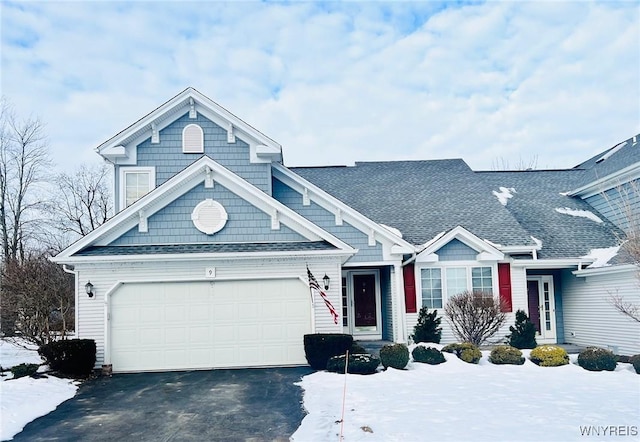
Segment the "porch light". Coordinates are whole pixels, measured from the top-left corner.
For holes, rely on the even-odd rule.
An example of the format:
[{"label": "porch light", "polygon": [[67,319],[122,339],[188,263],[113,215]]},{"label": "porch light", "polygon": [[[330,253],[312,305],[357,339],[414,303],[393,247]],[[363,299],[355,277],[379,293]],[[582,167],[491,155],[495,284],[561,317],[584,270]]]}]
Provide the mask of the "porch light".
[{"label": "porch light", "polygon": [[325,290],[329,290],[330,284],[330,279],[326,273],[323,278],[324,288]]},{"label": "porch light", "polygon": [[92,298],[94,295],[93,289],[93,285],[89,280],[85,285],[85,289],[87,294],[89,298]]}]

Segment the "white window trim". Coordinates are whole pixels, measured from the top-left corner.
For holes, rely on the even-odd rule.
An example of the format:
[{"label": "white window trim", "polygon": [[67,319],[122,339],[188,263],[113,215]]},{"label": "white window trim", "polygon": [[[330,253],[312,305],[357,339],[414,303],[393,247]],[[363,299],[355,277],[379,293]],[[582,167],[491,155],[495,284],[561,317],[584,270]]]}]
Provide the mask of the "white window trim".
[{"label": "white window trim", "polygon": [[446,271],[447,268],[458,268],[465,267],[467,274],[467,290],[472,290],[472,282],[471,269],[474,267],[491,267],[492,279],[493,297],[498,296],[498,279],[497,262],[463,261],[443,261],[431,264],[427,263],[416,266],[415,277],[416,296],[419,303],[419,307],[422,307],[422,269],[431,268],[437,268],[441,269],[442,301],[442,307],[443,309],[448,300]]},{"label": "white window trim", "polygon": [[125,175],[128,173],[149,173],[150,181],[150,187],[149,192],[151,192],[156,186],[155,167],[139,167],[120,167],[119,172],[119,210],[122,210],[126,208],[126,196]]},{"label": "white window trim", "polygon": [[[194,123],[190,123],[183,128],[182,135],[182,152],[185,154],[191,154],[204,153],[204,133],[202,127],[199,125]],[[196,127],[199,131],[199,139],[200,143],[199,150],[195,151],[185,151],[185,134],[187,130],[192,127]]]}]

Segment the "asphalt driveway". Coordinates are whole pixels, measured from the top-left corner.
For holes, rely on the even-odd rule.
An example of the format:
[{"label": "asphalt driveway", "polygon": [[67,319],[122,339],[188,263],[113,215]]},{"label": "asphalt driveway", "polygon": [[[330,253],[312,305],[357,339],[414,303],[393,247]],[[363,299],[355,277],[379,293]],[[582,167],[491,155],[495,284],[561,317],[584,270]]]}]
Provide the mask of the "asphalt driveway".
[{"label": "asphalt driveway", "polygon": [[75,397],[61,404],[55,411],[28,424],[23,431],[15,436],[15,441],[115,441],[278,441],[287,440],[298,427],[305,414],[302,407],[302,389],[292,384],[313,371],[308,367],[292,368],[220,370],[181,372],[124,374],[102,377],[83,383]]}]

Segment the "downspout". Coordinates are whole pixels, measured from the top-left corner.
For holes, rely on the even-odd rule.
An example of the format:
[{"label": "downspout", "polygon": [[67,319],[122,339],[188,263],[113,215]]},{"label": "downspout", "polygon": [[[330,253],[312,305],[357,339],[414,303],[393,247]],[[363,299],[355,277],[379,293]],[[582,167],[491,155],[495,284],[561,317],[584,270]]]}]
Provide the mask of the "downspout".
[{"label": "downspout", "polygon": [[75,338],[79,338],[79,283],[78,272],[74,270],[69,269],[65,263],[62,267],[64,272],[74,275],[74,301],[75,305],[74,314],[74,326]]}]

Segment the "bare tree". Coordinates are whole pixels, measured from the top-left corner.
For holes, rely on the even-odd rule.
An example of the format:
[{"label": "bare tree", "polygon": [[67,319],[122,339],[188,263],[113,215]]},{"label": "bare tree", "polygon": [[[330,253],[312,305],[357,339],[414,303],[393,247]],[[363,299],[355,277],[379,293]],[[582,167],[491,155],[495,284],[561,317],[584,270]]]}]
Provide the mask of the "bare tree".
[{"label": "bare tree", "polygon": [[69,234],[83,236],[87,234],[104,223],[110,216],[112,209],[109,181],[110,177],[108,168],[104,165],[82,165],[72,174],[63,173],[57,176],[55,181],[58,187],[57,197],[55,201],[56,224],[63,234]]},{"label": "bare tree", "polygon": [[454,333],[460,341],[470,342],[476,345],[481,345],[497,333],[506,320],[506,315],[502,310],[500,300],[483,291],[476,290],[472,291],[466,291],[452,297],[448,300],[444,307],[446,316],[453,329]]},{"label": "bare tree", "polygon": [[496,171],[521,171],[534,170],[538,168],[538,155],[533,155],[529,160],[525,160],[520,156],[518,160],[512,165],[509,161],[502,157],[492,160],[492,166],[491,170]]},{"label": "bare tree", "polygon": [[614,295],[610,295],[608,300],[615,309],[620,313],[627,316],[633,320],[640,322],[640,306],[631,302],[627,302],[623,296],[618,294]]}]

